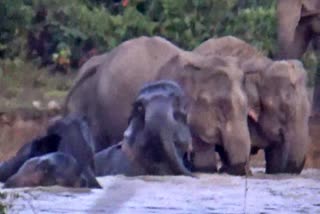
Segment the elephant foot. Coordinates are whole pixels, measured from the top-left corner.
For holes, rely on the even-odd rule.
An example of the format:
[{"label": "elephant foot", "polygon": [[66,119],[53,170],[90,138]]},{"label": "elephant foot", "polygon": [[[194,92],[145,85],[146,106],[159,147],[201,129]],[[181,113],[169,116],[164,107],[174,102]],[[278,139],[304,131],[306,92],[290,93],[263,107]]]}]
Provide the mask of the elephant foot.
[{"label": "elephant foot", "polygon": [[226,173],[232,175],[244,175],[251,176],[252,174],[252,172],[249,167],[247,163],[239,163],[241,164],[229,165],[231,166],[224,165],[219,169],[219,173]]},{"label": "elephant foot", "polygon": [[297,174],[301,172],[304,165],[304,159],[301,164],[297,164],[297,162],[293,161],[289,161],[287,157],[288,157],[287,150],[285,146],[286,145],[279,145],[277,146],[273,146],[275,147],[265,149],[266,167],[266,173],[268,174],[289,173],[297,173]]},{"label": "elephant foot", "polygon": [[195,166],[194,171],[198,172],[209,173],[214,173],[218,172],[217,167],[215,166],[199,166],[197,167],[196,168]]}]

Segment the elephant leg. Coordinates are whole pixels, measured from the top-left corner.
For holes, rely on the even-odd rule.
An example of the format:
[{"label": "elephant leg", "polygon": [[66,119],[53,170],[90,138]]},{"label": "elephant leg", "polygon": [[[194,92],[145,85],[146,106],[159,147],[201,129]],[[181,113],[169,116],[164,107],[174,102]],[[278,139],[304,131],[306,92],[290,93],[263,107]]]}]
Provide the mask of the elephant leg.
[{"label": "elephant leg", "polygon": [[317,58],[317,66],[315,76],[315,84],[312,102],[312,114],[315,115],[320,115],[320,62],[320,35],[315,38],[314,39],[314,47]]},{"label": "elephant leg", "polygon": [[304,53],[306,50],[311,39],[311,33],[307,23],[306,24],[306,22],[307,21],[299,23],[299,24],[295,30],[293,39],[291,42],[287,41],[287,37],[281,38],[280,37],[279,45],[279,49],[278,58],[281,59],[296,59],[301,58]]},{"label": "elephant leg", "polygon": [[217,172],[217,167],[216,162],[217,164],[216,157],[216,156],[214,148],[207,148],[209,149],[194,152],[192,158],[193,166],[193,170],[199,172],[203,172],[212,173]]},{"label": "elephant leg", "polygon": [[100,188],[98,189],[102,188],[98,181],[97,180],[93,171],[88,165],[87,167],[85,167],[83,172],[83,176],[86,178],[87,182],[89,188]]},{"label": "elephant leg", "polygon": [[269,174],[284,173],[288,157],[288,153],[286,144],[284,143],[280,145],[278,145],[270,146],[265,149],[266,169],[266,173]]}]

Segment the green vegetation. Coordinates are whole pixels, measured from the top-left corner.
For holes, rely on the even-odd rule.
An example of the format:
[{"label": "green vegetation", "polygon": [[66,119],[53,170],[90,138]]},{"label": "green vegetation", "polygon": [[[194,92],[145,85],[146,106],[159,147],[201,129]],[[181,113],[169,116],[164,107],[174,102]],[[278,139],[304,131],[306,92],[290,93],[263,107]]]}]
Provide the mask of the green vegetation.
[{"label": "green vegetation", "polygon": [[[267,4],[251,0],[240,6],[237,0],[151,0],[134,0],[122,1],[100,0],[18,0],[10,1],[6,0],[0,3],[0,12],[1,20],[0,29],[3,33],[0,38],[0,56],[7,58],[12,58],[23,55],[33,58],[40,57],[43,64],[50,63],[64,63],[76,68],[80,59],[92,49],[97,49],[98,52],[109,50],[125,40],[142,35],[162,35],[185,49],[192,49],[208,38],[230,34],[235,35],[252,43],[267,52],[272,52],[274,48],[275,32],[275,17],[274,0]],[[64,62],[59,62],[59,58],[65,58]]]},{"label": "green vegetation", "polygon": [[[273,57],[276,52],[276,31],[275,0],[174,0],[45,0],[5,0],[0,2],[0,93],[13,98],[25,89],[25,85],[39,87],[41,92],[41,97],[60,97],[70,86],[69,80],[58,83],[61,78],[56,75],[52,78],[49,72],[42,72],[48,70],[54,72],[58,70],[66,72],[75,70],[92,55],[110,50],[125,40],[142,35],[159,35],[166,38],[185,49],[190,50],[209,38],[227,35],[234,35],[256,46],[268,56]],[[304,56],[305,64],[309,71],[312,81],[317,60],[311,51]],[[5,88],[6,92],[1,91]]]}]

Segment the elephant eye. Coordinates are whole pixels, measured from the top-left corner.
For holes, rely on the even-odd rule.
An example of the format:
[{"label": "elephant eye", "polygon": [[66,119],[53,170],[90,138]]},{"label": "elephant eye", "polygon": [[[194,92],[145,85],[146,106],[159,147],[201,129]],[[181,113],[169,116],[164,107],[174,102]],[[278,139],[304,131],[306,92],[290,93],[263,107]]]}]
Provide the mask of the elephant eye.
[{"label": "elephant eye", "polygon": [[137,102],[139,103],[136,103],[135,107],[136,111],[136,113],[141,114],[145,113],[144,112],[144,107],[142,103],[141,102]]}]

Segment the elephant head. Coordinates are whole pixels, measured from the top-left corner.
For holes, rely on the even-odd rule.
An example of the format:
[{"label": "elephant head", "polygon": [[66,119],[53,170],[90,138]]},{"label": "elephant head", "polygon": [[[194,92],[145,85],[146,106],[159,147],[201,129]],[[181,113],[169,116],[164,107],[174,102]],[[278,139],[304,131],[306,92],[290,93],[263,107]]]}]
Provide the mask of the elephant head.
[{"label": "elephant head", "polygon": [[[145,165],[147,174],[175,174],[192,175],[184,164],[183,159],[190,150],[192,141],[190,132],[186,122],[186,105],[184,93],[178,85],[171,81],[158,81],[146,85],[139,91],[138,95],[134,101],[128,127],[124,133],[125,143],[128,143],[130,148],[138,153],[140,164]],[[162,165],[167,162],[166,166]]]},{"label": "elephant head", "polygon": [[54,134],[52,135],[48,135],[41,137],[39,137],[27,143],[22,147],[19,149],[15,156],[8,160],[1,163],[0,164],[0,180],[1,182],[5,182],[8,178],[19,170],[19,169],[28,159],[39,156],[49,153],[57,151],[60,144],[60,140],[61,140],[60,136]]},{"label": "elephant head", "polygon": [[[259,73],[259,78],[255,79],[258,92],[253,92],[259,94],[259,102],[251,106],[249,113],[251,124],[258,126],[258,133],[269,142],[265,146],[266,166],[266,173],[273,173],[285,172],[292,173],[300,173],[303,167],[307,150],[307,145],[309,141],[308,126],[308,120],[310,113],[310,105],[306,88],[306,73],[301,62],[294,60],[287,61],[276,61],[269,66],[265,71]],[[246,92],[251,94],[254,90]]]},{"label": "elephant head", "polygon": [[161,69],[158,79],[172,79],[178,82],[187,94],[189,103],[187,120],[192,133],[195,138],[212,145],[217,148],[224,165],[222,170],[232,174],[242,174],[249,173],[248,169],[248,165],[250,146],[250,138],[246,122],[247,106],[247,99],[243,90],[242,90],[243,72],[239,70],[238,62],[234,57],[203,56],[193,53],[186,52],[177,55],[169,60]]},{"label": "elephant head", "polygon": [[49,154],[37,157],[34,157],[28,160],[21,166],[19,170],[6,181],[4,185],[5,188],[26,187],[59,185],[62,186],[75,187],[86,186],[86,181],[82,180],[80,167],[76,160],[71,156],[64,153],[55,152]]}]

